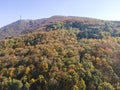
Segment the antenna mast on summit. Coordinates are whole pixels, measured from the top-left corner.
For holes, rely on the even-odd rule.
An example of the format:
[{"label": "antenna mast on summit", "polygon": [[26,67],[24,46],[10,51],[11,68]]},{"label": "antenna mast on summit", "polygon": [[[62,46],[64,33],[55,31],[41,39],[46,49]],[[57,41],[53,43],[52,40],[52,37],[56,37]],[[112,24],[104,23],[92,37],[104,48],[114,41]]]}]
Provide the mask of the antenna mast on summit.
[{"label": "antenna mast on summit", "polygon": [[20,22],[22,17],[20,14]]}]

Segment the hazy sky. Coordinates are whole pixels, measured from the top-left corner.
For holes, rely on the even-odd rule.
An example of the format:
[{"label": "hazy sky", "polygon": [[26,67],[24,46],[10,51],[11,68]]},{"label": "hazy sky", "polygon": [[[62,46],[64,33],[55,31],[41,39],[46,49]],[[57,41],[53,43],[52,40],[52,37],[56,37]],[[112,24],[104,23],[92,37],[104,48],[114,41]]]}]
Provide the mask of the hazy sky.
[{"label": "hazy sky", "polygon": [[89,17],[101,19],[108,20],[120,20],[120,0],[0,0],[0,27],[1,27],[17,20],[21,18],[19,17],[22,16],[22,19],[33,19],[46,18],[55,15],[75,16],[85,17]]}]

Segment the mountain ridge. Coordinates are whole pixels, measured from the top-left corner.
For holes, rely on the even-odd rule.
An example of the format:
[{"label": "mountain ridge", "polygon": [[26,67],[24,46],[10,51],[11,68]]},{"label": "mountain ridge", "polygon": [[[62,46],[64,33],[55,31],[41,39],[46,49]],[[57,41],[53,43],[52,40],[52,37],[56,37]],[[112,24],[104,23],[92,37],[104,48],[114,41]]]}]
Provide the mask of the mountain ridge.
[{"label": "mountain ridge", "polygon": [[71,24],[71,23],[75,24],[75,25],[70,26],[76,28],[75,26],[76,25],[77,26],[79,25],[77,24],[76,23],[76,22],[79,23],[80,24],[78,29],[80,29],[85,26],[87,27],[88,25],[91,26],[89,25],[94,26],[92,25],[97,26],[104,26],[105,23],[111,23],[113,27],[118,28],[119,28],[120,24],[120,22],[118,21],[107,21],[94,18],[83,17],[67,16],[51,16],[53,17],[39,19],[33,20],[28,19],[24,20],[18,20],[1,28],[0,29],[0,40],[5,39],[7,37],[15,36],[28,33],[32,32],[36,32],[37,30],[39,31],[43,30],[41,31],[46,31],[47,28],[52,25],[57,23],[57,24],[61,23],[59,24],[65,24],[64,28],[65,27],[67,27],[67,24]]}]

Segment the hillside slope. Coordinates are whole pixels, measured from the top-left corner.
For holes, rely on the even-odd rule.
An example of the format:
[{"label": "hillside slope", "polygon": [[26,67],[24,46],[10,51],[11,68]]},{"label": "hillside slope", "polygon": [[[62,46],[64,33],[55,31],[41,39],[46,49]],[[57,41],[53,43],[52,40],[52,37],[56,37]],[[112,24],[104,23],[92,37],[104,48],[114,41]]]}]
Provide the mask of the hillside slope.
[{"label": "hillside slope", "polygon": [[45,19],[41,19],[39,20],[19,20],[10,24],[5,26],[0,29],[0,40],[6,38],[7,37],[16,36],[21,34],[21,32],[26,31],[31,28],[34,27],[35,27],[43,22]]},{"label": "hillside slope", "polygon": [[[51,16],[53,17],[40,19],[34,20],[19,20],[13,23],[3,27],[0,30],[0,40],[5,38],[8,37],[15,36],[28,33],[34,32],[45,31],[64,29],[79,29],[81,32],[79,39],[80,38],[87,37],[96,38],[97,36],[99,37],[103,37],[103,35],[120,36],[120,23],[115,21],[114,22],[112,21],[106,21],[97,19],[81,17],[65,16]],[[85,32],[95,34],[91,36],[85,36]],[[101,36],[99,35],[96,36],[96,34],[99,34],[97,33],[101,34]],[[81,34],[82,34],[84,35],[81,36]]]},{"label": "hillside slope", "polygon": [[119,54],[120,50],[119,51],[120,45],[120,38],[111,37],[102,39],[80,39],[77,37],[78,31],[72,30],[52,30],[54,31],[44,32],[39,32],[23,35],[19,37],[14,37],[10,39],[3,40],[0,44],[0,81],[0,87],[4,90],[11,90],[9,89],[14,88],[14,90],[21,90],[21,88],[25,90],[119,90],[120,88],[120,70],[119,72],[120,66],[120,58]]}]

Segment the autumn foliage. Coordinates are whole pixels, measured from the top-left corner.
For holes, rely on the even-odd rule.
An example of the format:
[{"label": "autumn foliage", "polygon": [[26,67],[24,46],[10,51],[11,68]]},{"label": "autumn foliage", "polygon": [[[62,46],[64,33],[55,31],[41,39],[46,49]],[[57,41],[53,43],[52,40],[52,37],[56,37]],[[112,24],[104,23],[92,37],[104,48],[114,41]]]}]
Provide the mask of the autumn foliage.
[{"label": "autumn foliage", "polygon": [[85,38],[87,37],[80,38],[80,34],[79,30],[75,29],[71,30],[56,30],[45,32],[39,32],[28,34],[22,35],[18,37],[9,38],[4,40],[0,42],[0,90],[119,90],[120,88],[120,73],[119,69],[120,65],[119,63],[120,58],[119,54],[120,52],[119,47],[120,49],[120,38],[118,37],[113,37],[95,38]]}]

